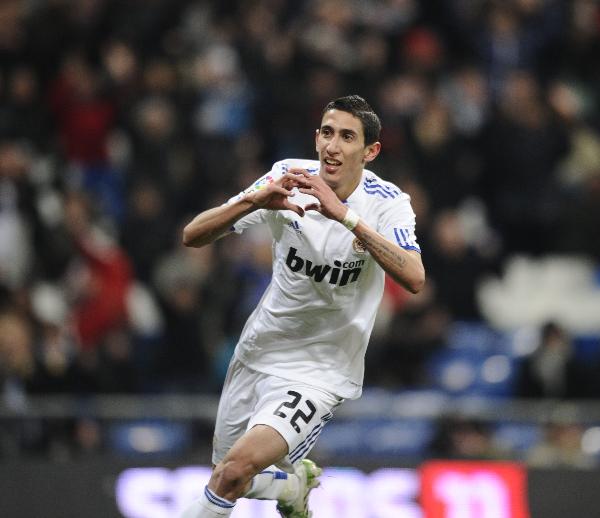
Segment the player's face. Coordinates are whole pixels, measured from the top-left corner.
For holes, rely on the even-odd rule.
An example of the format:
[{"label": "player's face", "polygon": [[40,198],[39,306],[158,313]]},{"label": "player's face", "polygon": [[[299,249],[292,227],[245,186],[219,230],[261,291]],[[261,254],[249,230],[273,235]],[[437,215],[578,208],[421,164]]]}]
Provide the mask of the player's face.
[{"label": "player's face", "polygon": [[379,142],[365,146],[364,132],[361,120],[347,112],[338,110],[330,110],[324,114],[320,128],[316,131],[316,148],[320,163],[320,175],[334,191],[344,191],[348,188],[354,188],[360,180],[364,165],[376,157],[380,148]]}]

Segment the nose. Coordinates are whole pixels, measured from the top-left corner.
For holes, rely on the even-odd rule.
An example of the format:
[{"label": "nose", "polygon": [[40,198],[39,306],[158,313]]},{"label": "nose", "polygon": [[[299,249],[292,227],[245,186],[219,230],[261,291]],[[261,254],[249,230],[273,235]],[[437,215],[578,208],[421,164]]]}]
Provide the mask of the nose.
[{"label": "nose", "polygon": [[329,140],[326,147],[327,154],[334,155],[340,152],[339,142],[339,137],[335,136]]}]

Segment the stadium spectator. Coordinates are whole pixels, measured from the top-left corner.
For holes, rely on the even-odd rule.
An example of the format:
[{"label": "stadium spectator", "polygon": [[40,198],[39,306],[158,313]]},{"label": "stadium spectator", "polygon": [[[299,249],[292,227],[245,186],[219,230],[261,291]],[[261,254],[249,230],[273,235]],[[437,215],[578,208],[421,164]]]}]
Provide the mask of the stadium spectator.
[{"label": "stadium spectator", "polygon": [[507,451],[497,445],[494,440],[491,428],[485,423],[476,419],[454,418],[448,418],[438,422],[438,429],[430,447],[432,455],[436,457],[466,460],[494,460],[511,458],[512,452]]},{"label": "stadium spectator", "polygon": [[519,379],[517,383],[517,395],[524,397],[572,398],[582,398],[590,395],[591,379],[590,367],[577,360],[574,356],[571,338],[566,331],[554,322],[548,322],[541,328],[539,343],[534,352],[523,361],[520,370]]},{"label": "stadium spectator", "polygon": [[575,422],[559,422],[561,421],[545,425],[544,432],[544,439],[533,447],[527,454],[526,462],[533,467],[540,468],[565,468],[592,469],[598,465],[597,460],[592,456],[583,452],[581,446],[581,441],[583,432],[582,427]]},{"label": "stadium spectator", "polygon": [[90,210],[86,197],[73,193],[66,199],[65,214],[66,227],[74,242],[80,260],[69,279],[72,288],[73,308],[73,323],[82,352],[96,349],[109,332],[127,323],[127,310],[126,297],[132,281],[132,275],[130,259],[110,238],[91,222]]}]

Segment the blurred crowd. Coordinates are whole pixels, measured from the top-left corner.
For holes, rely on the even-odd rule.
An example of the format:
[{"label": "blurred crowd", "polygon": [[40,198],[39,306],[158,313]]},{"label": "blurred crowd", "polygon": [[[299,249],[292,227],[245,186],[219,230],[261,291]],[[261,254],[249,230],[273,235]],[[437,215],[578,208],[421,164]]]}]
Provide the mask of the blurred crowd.
[{"label": "blurred crowd", "polygon": [[[181,246],[181,229],[196,213],[227,200],[285,157],[314,158],[314,133],[327,100],[354,92],[364,96],[381,116],[383,152],[371,168],[412,195],[429,283],[423,293],[413,298],[391,283],[387,287],[368,365],[367,382],[396,388],[427,386],[426,357],[443,346],[446,333],[453,321],[483,319],[475,294],[479,279],[498,270],[512,254],[576,253],[600,264],[600,7],[595,0],[298,0],[6,0],[0,3],[0,389],[4,404],[17,410],[29,394],[206,392],[217,391],[240,328],[269,281],[271,262],[269,236],[256,232],[197,250]],[[568,393],[563,381],[542,381],[515,395],[582,397],[581,386]],[[537,361],[539,354],[522,376],[558,377],[560,360]]]}]

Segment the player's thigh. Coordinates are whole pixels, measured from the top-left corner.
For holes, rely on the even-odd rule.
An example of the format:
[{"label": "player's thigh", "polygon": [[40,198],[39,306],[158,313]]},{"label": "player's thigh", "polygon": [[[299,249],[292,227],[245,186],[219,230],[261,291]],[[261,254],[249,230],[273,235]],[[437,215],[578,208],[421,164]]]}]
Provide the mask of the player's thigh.
[{"label": "player's thigh", "polygon": [[219,463],[242,435],[246,432],[249,421],[253,414],[257,401],[257,396],[254,389],[260,378],[260,374],[247,368],[240,362],[234,359],[230,364],[224,384],[218,407],[213,443],[213,456],[212,461],[215,465]]},{"label": "player's thigh", "polygon": [[270,377],[259,384],[259,399],[255,413],[250,419],[248,425],[249,429],[257,425],[266,425],[277,431],[287,445],[286,456],[274,463],[287,471],[293,472],[292,465],[306,456],[313,446],[326,423],[332,418],[334,409],[342,402],[341,398],[322,390],[303,384],[275,377]]},{"label": "player's thigh", "polygon": [[258,424],[246,431],[236,442],[226,455],[223,461],[225,463],[232,460],[240,461],[243,466],[253,466],[258,473],[267,467],[276,463],[287,454],[288,448],[287,443],[280,433],[270,426],[266,425]]}]

